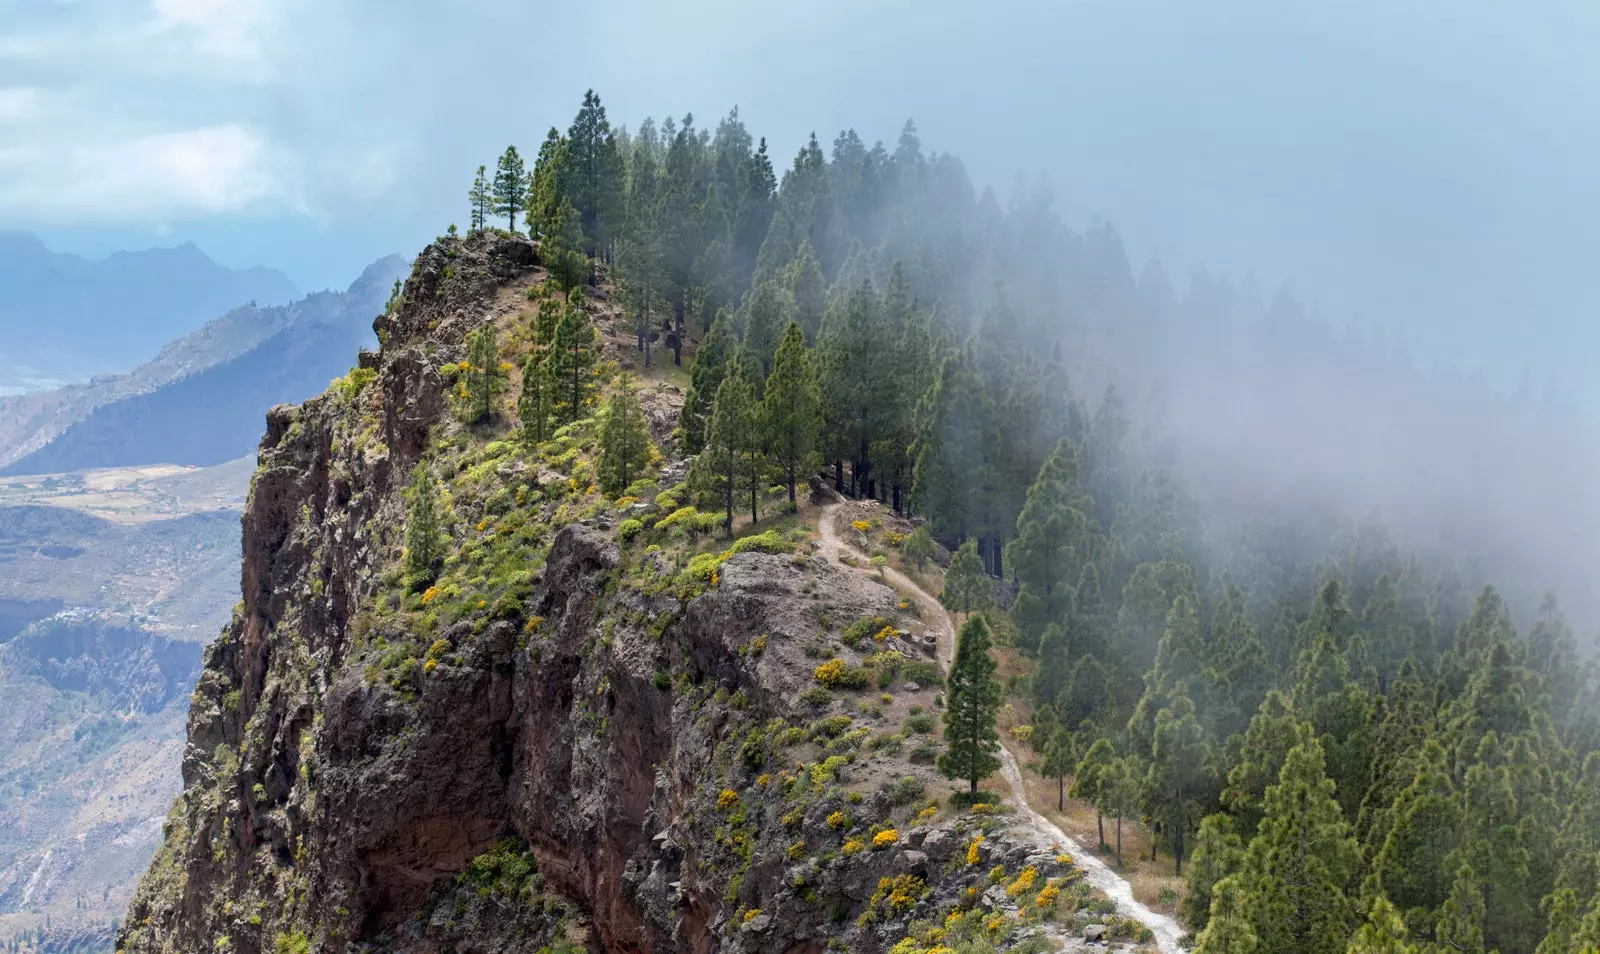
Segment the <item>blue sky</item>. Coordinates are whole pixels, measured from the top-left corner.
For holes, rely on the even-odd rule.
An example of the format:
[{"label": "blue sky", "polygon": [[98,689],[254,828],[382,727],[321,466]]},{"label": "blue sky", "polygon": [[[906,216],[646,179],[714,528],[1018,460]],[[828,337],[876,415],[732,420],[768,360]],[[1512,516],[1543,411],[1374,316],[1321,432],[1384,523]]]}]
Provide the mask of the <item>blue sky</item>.
[{"label": "blue sky", "polygon": [[913,116],[928,148],[956,152],[1003,196],[1017,173],[1048,175],[1063,207],[1080,222],[1097,213],[1117,224],[1136,259],[1158,255],[1175,275],[1199,264],[1273,289],[1284,280],[1335,317],[1403,328],[1419,353],[1487,365],[1501,377],[1531,367],[1582,387],[1594,355],[1595,257],[1600,226],[1600,5],[1564,0],[1524,6],[1493,2],[1026,2],[734,3],[502,3],[485,0],[0,0],[0,226],[35,230],[54,247],[88,254],[192,240],[225,264],[277,266],[306,289],[347,284],[364,264],[390,251],[413,252],[451,221],[463,221],[470,172],[513,140],[531,152],[549,125],[567,125],[586,87],[598,90],[616,123],[691,111],[708,123],[734,105],[784,162],[813,128],[826,141],[845,125],[888,140]]}]

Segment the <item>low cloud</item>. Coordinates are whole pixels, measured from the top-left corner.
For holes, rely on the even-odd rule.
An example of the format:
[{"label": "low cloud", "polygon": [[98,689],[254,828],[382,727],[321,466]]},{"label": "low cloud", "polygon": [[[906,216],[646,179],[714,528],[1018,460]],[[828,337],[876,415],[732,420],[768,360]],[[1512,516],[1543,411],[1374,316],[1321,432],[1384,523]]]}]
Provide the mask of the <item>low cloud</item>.
[{"label": "low cloud", "polygon": [[224,124],[193,129],[109,139],[36,144],[0,150],[0,216],[25,220],[144,219],[238,212],[292,196],[282,174],[287,158],[277,155],[262,134],[242,125]]}]

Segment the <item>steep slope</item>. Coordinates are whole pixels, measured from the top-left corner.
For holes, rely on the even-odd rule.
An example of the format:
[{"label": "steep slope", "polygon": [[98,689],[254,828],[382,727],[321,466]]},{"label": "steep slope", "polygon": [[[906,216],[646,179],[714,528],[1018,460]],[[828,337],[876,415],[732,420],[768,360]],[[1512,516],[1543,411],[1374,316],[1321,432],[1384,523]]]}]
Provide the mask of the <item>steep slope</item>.
[{"label": "steep slope", "polygon": [[[394,310],[377,321],[382,350],[319,398],[271,412],[244,521],[243,603],[207,656],[190,711],[184,793],[168,815],[165,844],[142,883],[117,942],[125,952],[306,950],[635,951],[921,951],[974,938],[1030,950],[1094,924],[1094,935],[1136,937],[1140,930],[1094,897],[1071,860],[1012,832],[1012,817],[988,806],[952,811],[931,765],[940,679],[934,632],[892,588],[827,559],[806,519],[780,518],[723,550],[716,516],[681,505],[683,467],[667,459],[615,501],[594,492],[598,422],[584,416],[533,447],[512,436],[509,395],[489,422],[467,425],[457,416],[468,335],[495,325],[514,392],[519,361],[537,347],[538,310],[573,311],[546,283],[533,243],[480,232],[426,249]],[[427,521],[407,519],[408,501],[433,500],[450,549],[436,580],[409,586],[401,555],[425,537]],[[593,384],[673,394],[671,386],[617,378],[630,356],[608,349]],[[628,332],[597,294],[583,304],[618,341]],[[440,480],[437,496],[413,473]]]},{"label": "steep slope", "polygon": [[162,349],[155,360],[128,375],[42,395],[30,395],[0,403],[0,460],[8,464],[1,473],[43,473],[155,463],[210,465],[248,453],[259,433],[262,413],[273,404],[303,399],[349,368],[350,356],[370,341],[369,318],[380,310],[394,280],[404,273],[405,261],[395,255],[373,264],[343,293],[322,292],[285,307],[237,309]]},{"label": "steep slope", "polygon": [[94,373],[128,368],[209,318],[244,303],[276,304],[293,300],[298,292],[283,274],[266,268],[235,270],[217,264],[192,244],[116,254],[94,262],[75,255],[51,252],[33,235],[21,232],[0,232],[0,327],[7,329],[6,343],[0,350],[0,392],[17,388],[32,390],[44,382],[82,379]]}]

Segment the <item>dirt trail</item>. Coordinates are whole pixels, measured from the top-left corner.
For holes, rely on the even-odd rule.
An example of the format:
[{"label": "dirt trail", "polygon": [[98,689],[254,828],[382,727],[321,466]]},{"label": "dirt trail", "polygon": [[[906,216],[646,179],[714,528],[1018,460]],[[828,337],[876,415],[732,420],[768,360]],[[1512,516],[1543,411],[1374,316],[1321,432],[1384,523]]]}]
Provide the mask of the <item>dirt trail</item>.
[{"label": "dirt trail", "polygon": [[[1178,941],[1184,932],[1173,918],[1153,911],[1133,897],[1131,886],[1099,858],[1034,809],[1027,801],[1020,768],[1011,752],[1002,745],[999,753],[1002,763],[1002,774],[1011,788],[1012,797],[1018,809],[1018,830],[1028,832],[1040,846],[1067,853],[1083,871],[1087,880],[1116,904],[1119,912],[1149,927],[1162,954],[1180,954]],[[906,575],[890,567],[881,570],[885,579],[911,596],[919,604],[921,617],[936,631],[939,662],[948,669],[954,650],[955,628],[953,620],[938,600]],[[824,555],[837,562],[843,552],[856,552],[837,537],[834,524],[841,503],[831,503],[822,508],[818,521],[818,533]],[[859,572],[877,575],[878,570],[857,567]]]}]

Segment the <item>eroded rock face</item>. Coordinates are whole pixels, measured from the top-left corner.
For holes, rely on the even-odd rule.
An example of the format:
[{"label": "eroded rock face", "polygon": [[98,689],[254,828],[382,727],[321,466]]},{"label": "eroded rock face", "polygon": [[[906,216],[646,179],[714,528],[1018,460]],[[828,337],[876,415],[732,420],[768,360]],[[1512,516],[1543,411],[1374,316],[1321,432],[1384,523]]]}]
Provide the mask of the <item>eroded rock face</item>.
[{"label": "eroded rock face", "polygon": [[[897,596],[878,583],[802,552],[733,554],[699,592],[654,582],[681,572],[661,555],[622,554],[612,515],[550,524],[547,550],[524,591],[426,637],[427,663],[389,650],[417,641],[369,612],[375,601],[394,599],[410,472],[436,444],[450,407],[440,366],[462,359],[465,337],[537,276],[537,249],[527,241],[485,233],[435,244],[419,257],[399,309],[376,322],[384,349],[361,364],[377,373],[371,382],[271,412],[245,517],[241,609],[206,655],[190,713],[184,793],[168,817],[165,845],[142,883],[118,941],[123,951],[259,952],[304,939],[323,950],[534,951],[559,933],[604,952],[819,951],[834,937],[867,952],[883,949],[923,901],[862,919],[887,878],[915,878],[930,898],[952,899],[983,871],[954,862],[972,836],[947,824],[909,824],[918,807],[888,796],[890,781],[928,769],[889,759],[856,765],[805,726],[820,714],[803,699],[819,660],[840,651],[828,635],[856,617],[894,614]],[[869,820],[905,826],[905,837],[840,853],[846,812],[870,843]],[[532,864],[512,877],[483,861],[509,843]],[[555,483],[509,466],[494,479]],[[883,723],[886,750],[903,745]]]}]

